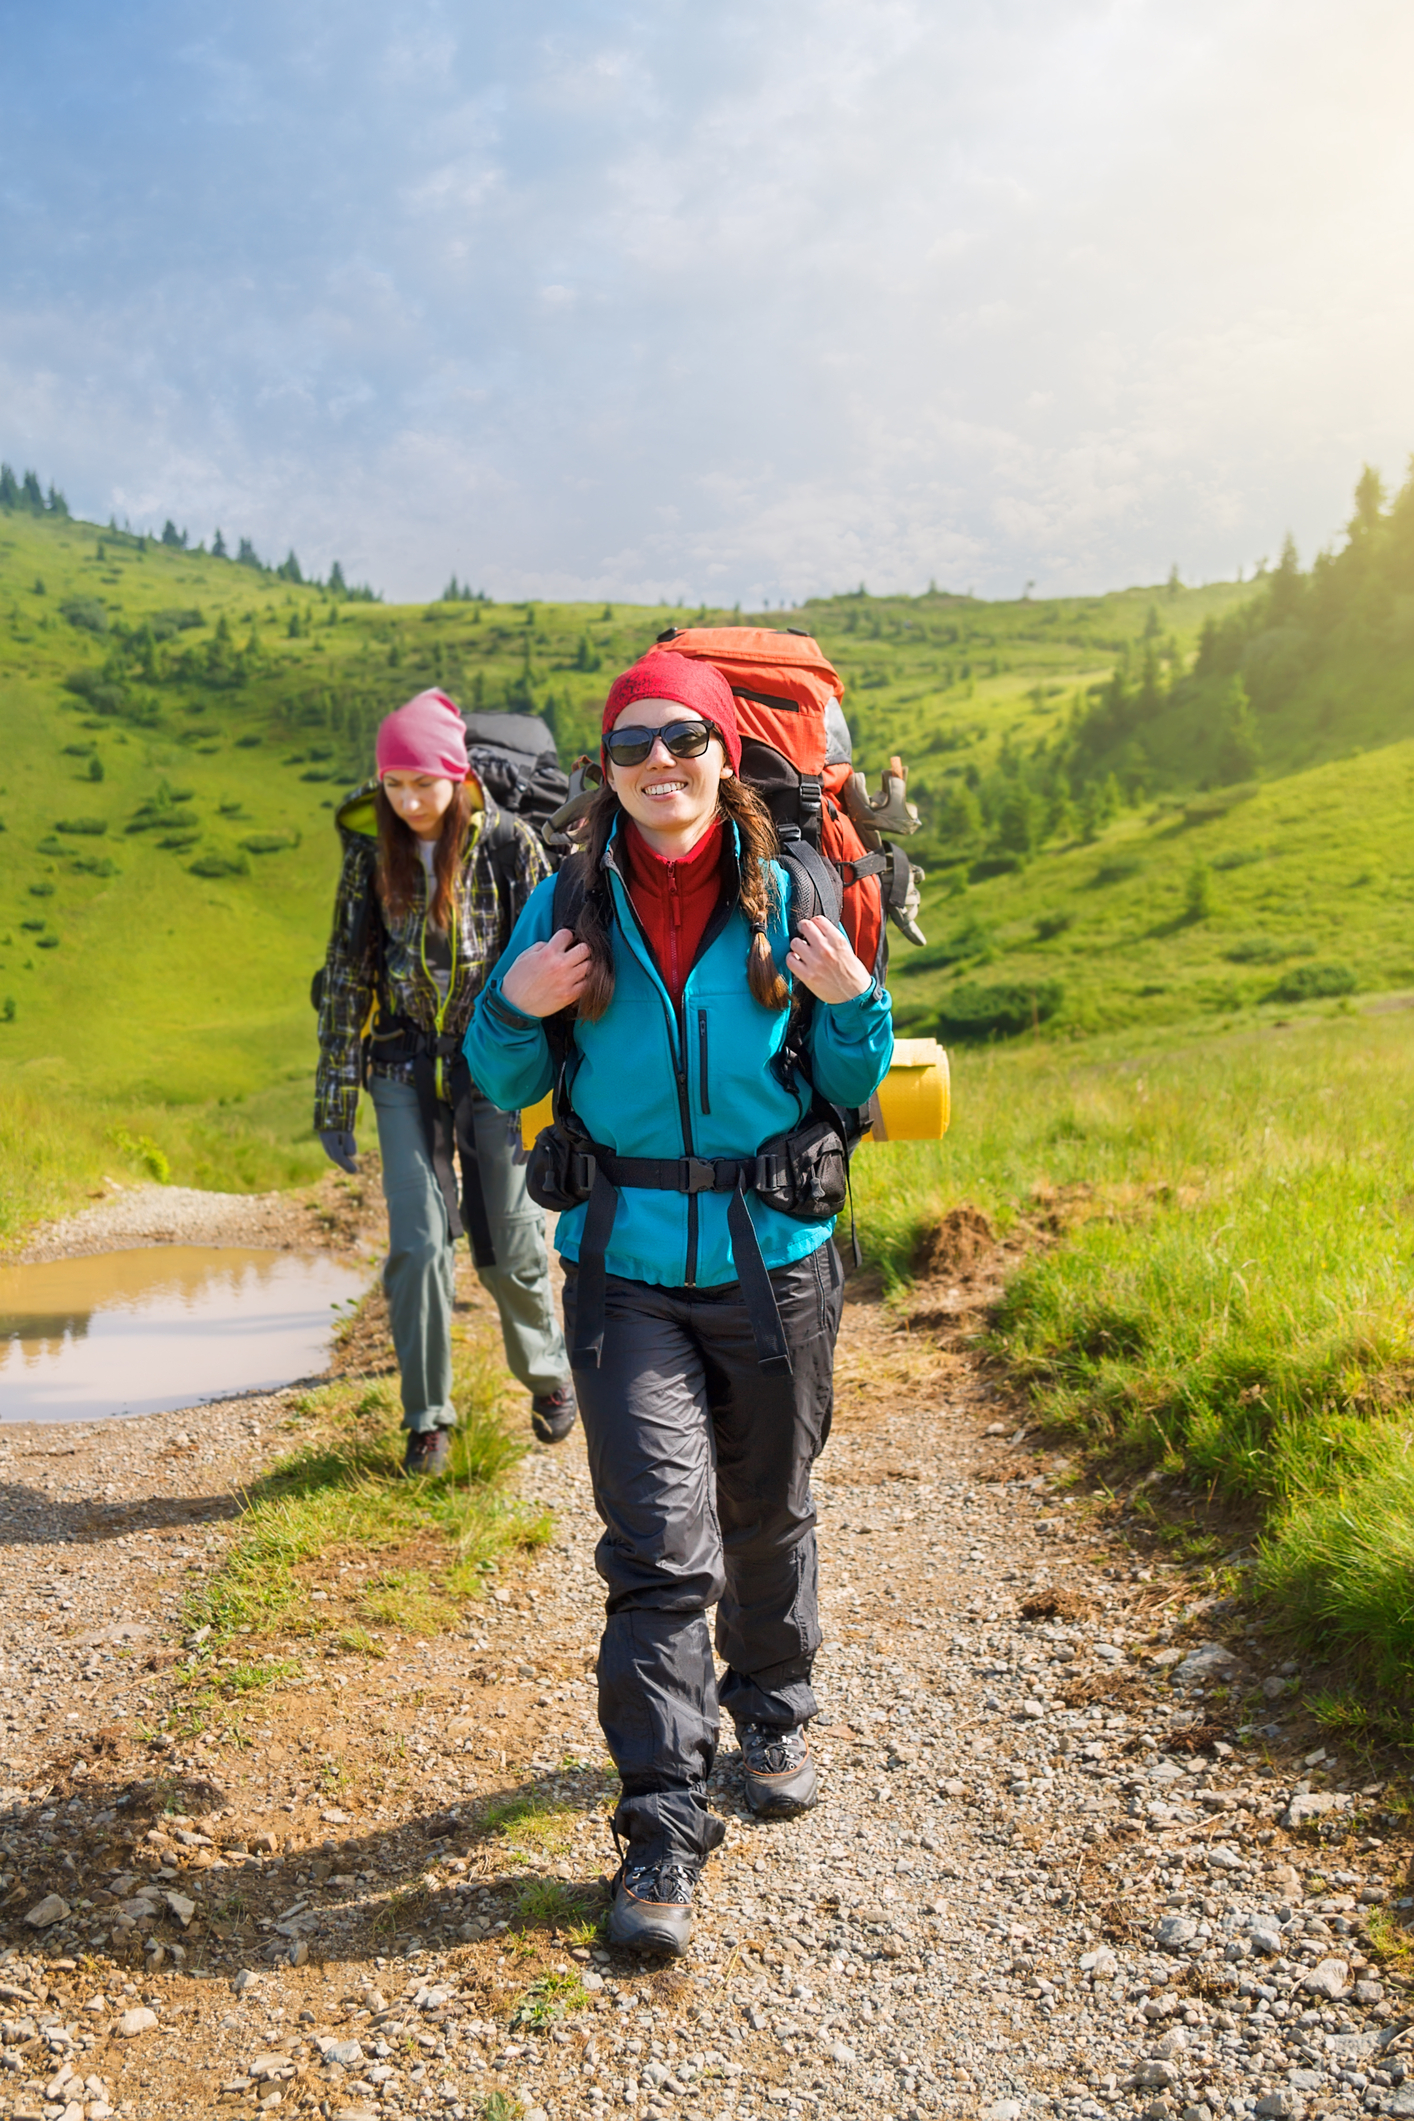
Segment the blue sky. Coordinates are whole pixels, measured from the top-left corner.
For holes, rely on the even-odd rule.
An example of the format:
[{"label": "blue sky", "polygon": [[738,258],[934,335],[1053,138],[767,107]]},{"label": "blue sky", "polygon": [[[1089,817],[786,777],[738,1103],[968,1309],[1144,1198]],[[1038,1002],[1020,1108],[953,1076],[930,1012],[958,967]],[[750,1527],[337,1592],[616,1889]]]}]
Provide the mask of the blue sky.
[{"label": "blue sky", "polygon": [[1414,150],[1403,101],[1414,66],[1414,9],[1367,0],[592,0],[585,4],[174,0],[0,0],[0,456],[57,481],[82,513],[252,538],[263,555],[346,569],[400,598],[435,595],[450,572],[501,595],[773,601],[846,586],[1048,592],[1248,569],[1292,528],[1305,554],[1338,532],[1362,459],[1399,480],[1414,442],[1414,297],[1408,269]]}]

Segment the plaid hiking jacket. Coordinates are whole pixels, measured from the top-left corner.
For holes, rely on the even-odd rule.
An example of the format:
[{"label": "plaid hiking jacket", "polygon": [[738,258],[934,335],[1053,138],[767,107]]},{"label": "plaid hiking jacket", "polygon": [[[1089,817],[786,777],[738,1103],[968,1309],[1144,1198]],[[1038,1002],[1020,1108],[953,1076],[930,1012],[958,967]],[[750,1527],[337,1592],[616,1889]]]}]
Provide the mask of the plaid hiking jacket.
[{"label": "plaid hiking jacket", "polygon": [[475,812],[466,842],[456,897],[456,962],[446,1004],[423,962],[422,938],[426,917],[426,881],[419,871],[414,902],[401,920],[388,920],[376,896],[377,825],[373,797],[377,784],[370,781],[349,797],[335,816],[345,851],[324,970],[318,1020],[319,1059],[316,1078],[315,1131],[353,1131],[363,1077],[362,1038],[373,1008],[407,1016],[428,1032],[438,1028],[461,1039],[476,1000],[535,884],[551,872],[548,857],[531,827],[515,818],[512,842],[496,864],[485,841],[486,811]]}]

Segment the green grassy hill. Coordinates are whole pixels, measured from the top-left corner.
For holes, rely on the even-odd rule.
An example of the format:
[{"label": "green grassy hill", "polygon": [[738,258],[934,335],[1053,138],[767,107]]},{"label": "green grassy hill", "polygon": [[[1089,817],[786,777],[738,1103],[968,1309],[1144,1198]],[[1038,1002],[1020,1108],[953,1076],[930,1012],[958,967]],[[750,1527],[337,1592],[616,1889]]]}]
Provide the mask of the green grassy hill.
[{"label": "green grassy hill", "polygon": [[[1291,555],[1260,584],[1141,588],[1096,598],[992,604],[936,591],[915,599],[845,595],[770,614],[494,604],[458,596],[399,610],[259,568],[79,524],[7,490],[0,474],[0,1244],[108,1171],[241,1188],[297,1182],[324,1168],[308,1122],[315,1045],[307,982],[322,954],[338,858],[330,812],[366,770],[381,714],[432,681],[469,706],[535,708],[552,722],[564,757],[593,742],[605,683],[669,622],[748,617],[811,628],[845,675],[858,762],[872,774],[903,751],[924,816],[926,950],[895,949],[891,979],[902,1029],[940,1030],[954,1049],[955,1122],[947,1142],[866,1150],[855,1169],[865,1242],[892,1275],[907,1277],[919,1229],[964,1198],[1005,1222],[1042,1217],[1066,1242],[1033,1250],[995,1323],[995,1343],[1050,1425],[1097,1453],[1117,1481],[1145,1463],[1163,1477],[1130,1494],[1136,1513],[1166,1493],[1179,1526],[1217,1497],[1230,1515],[1191,1540],[1230,1538],[1233,1510],[1263,1533],[1262,1575],[1289,1621],[1394,1691],[1392,1717],[1414,1703],[1414,1629],[1408,1617],[1411,1231],[1407,1084],[1414,1066],[1414,834],[1414,635],[1403,587],[1408,491],[1389,508],[1365,480],[1347,548],[1304,576]],[[1332,1698],[1331,1718],[1371,1729],[1367,1707]]]},{"label": "green grassy hill", "polygon": [[321,1168],[306,1117],[314,1052],[307,980],[322,951],[338,856],[330,815],[339,793],[367,772],[377,720],[420,685],[442,683],[466,706],[534,708],[552,723],[564,758],[594,742],[604,684],[669,622],[741,619],[809,625],[843,672],[858,761],[873,775],[895,749],[908,757],[926,828],[912,848],[928,864],[926,952],[895,951],[894,988],[906,1028],[943,1027],[952,1039],[1043,1027],[1076,1035],[1138,1022],[1208,1020],[1396,988],[1414,978],[1400,923],[1409,870],[1401,821],[1410,764],[1403,747],[1189,800],[1140,794],[1082,734],[1130,673],[1160,669],[1172,712],[1190,713],[1194,661],[1242,662],[1273,587],[1162,585],[1095,597],[991,603],[935,590],[915,599],[843,595],[768,614],[595,606],[497,605],[462,594],[400,609],[261,567],[85,524],[32,504],[12,483],[0,496],[0,1130],[0,1228],[16,1229],[41,1201],[102,1169],[170,1168],[181,1179],[252,1186],[300,1180]]}]

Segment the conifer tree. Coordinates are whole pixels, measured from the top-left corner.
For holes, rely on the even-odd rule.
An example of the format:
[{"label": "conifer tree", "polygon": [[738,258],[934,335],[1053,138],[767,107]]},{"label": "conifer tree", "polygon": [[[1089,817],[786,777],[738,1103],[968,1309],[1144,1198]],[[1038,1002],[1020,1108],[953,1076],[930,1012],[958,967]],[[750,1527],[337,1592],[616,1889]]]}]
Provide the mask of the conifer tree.
[{"label": "conifer tree", "polygon": [[211,549],[212,556],[219,559],[227,559],[229,554],[219,525],[216,529]]}]

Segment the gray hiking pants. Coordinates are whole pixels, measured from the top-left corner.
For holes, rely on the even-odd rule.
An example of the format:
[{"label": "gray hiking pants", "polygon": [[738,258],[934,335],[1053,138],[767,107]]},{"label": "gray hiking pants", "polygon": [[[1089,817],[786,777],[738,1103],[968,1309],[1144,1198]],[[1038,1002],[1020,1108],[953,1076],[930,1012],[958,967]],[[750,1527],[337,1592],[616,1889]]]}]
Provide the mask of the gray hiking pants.
[{"label": "gray hiking pants", "polygon": [[[841,1313],[843,1272],[829,1241],[806,1259],[770,1272],[794,1367],[789,1378],[762,1374],[739,1285],[675,1290],[608,1276],[601,1364],[574,1372],[597,1509],[605,1528],[595,1560],[609,1593],[598,1665],[600,1723],[623,1783],[614,1828],[629,1839],[701,1858],[722,1839],[722,1824],[708,1812],[706,1790],[718,1741],[719,1701],[737,1721],[797,1726],[818,1710],[809,1679],[820,1640],[812,1466],[827,1439],[832,1410],[834,1348]],[[578,1275],[566,1264],[565,1324],[572,1340]],[[728,1667],[718,1684],[706,1614],[716,1604],[716,1648]]]},{"label": "gray hiking pants", "polygon": [[[429,1155],[414,1087],[374,1075],[369,1086],[378,1124],[384,1192],[389,1214],[389,1251],[383,1277],[401,1382],[405,1429],[415,1432],[453,1425],[451,1331],[454,1297],[454,1252],[446,1208]],[[570,1379],[569,1362],[552,1297],[542,1211],[528,1199],[524,1169],[513,1161],[508,1116],[477,1094],[473,1106],[478,1160],[497,1265],[478,1270],[479,1280],[498,1305],[507,1366],[531,1394],[550,1393]]]}]

